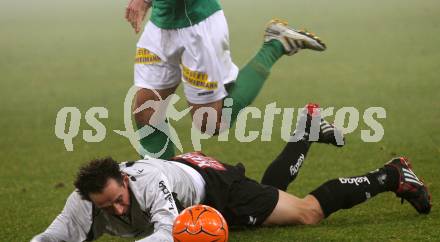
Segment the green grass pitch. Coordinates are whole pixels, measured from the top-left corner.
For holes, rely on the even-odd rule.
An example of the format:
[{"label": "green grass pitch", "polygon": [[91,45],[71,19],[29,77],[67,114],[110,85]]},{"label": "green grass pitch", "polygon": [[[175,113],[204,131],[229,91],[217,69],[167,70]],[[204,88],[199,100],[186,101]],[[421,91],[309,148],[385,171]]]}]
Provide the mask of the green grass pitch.
[{"label": "green grass pitch", "polygon": [[[293,26],[305,27],[319,34],[329,47],[324,53],[306,52],[284,58],[276,64],[269,79],[253,106],[263,108],[266,104],[276,101],[279,107],[301,107],[309,101],[336,107],[353,106],[362,111],[371,106],[385,107],[388,117],[380,121],[386,130],[383,140],[377,143],[366,143],[361,140],[360,130],[366,126],[362,122],[356,131],[348,135],[348,145],[342,149],[319,145],[312,147],[298,178],[288,191],[302,197],[328,179],[340,176],[359,175],[381,165],[396,154],[408,156],[413,162],[416,173],[423,176],[433,194],[433,208],[430,216],[419,216],[408,203],[403,204],[392,194],[383,194],[353,209],[338,212],[317,226],[297,226],[231,231],[231,241],[401,241],[440,240],[439,184],[440,160],[440,65],[440,2],[433,0],[418,1],[414,0],[363,1],[341,0],[282,0],[274,1],[252,0],[222,0],[230,28],[231,46],[234,60],[240,67],[253,55],[262,42],[262,33],[265,23],[272,17],[286,18]],[[137,37],[123,18],[126,1],[83,0],[71,1],[42,0],[38,1],[1,1],[0,6],[0,191],[0,241],[9,242],[29,241],[32,236],[44,230],[61,210],[67,196],[73,189],[72,181],[79,165],[92,158],[110,155],[119,160],[136,159],[137,155],[127,140],[111,130],[123,128],[123,100],[128,89],[132,84],[132,68]],[[260,180],[263,170],[282,148],[279,117],[275,121],[274,135],[271,142],[238,143],[234,138],[229,142],[218,142],[214,139],[202,142],[204,152],[225,161],[245,163],[248,176]],[[68,106],[79,107],[83,116],[89,107],[100,106],[109,109],[109,118],[102,121],[107,129],[105,141],[98,143],[86,143],[79,134],[74,140],[74,152],[67,152],[62,141],[56,138],[54,132],[55,118],[59,109]],[[185,151],[191,151],[189,135],[190,120],[187,116],[183,121],[173,124],[181,135]],[[251,130],[261,130],[262,121],[254,121],[247,126]],[[98,241],[133,241],[106,236]],[[90,128],[82,119],[81,130]],[[178,106],[183,109],[186,104],[182,99]]]}]

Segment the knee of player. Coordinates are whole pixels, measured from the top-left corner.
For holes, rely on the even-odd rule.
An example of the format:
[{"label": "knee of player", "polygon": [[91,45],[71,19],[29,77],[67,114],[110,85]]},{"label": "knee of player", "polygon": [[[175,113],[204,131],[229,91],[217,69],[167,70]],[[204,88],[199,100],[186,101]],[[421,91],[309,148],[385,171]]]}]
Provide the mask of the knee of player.
[{"label": "knee of player", "polygon": [[313,197],[307,196],[307,197],[303,199],[304,205],[304,209],[301,210],[301,223],[305,225],[314,225],[319,223],[323,220],[324,216],[324,214],[318,202]]},{"label": "knee of player", "polygon": [[[135,113],[134,114],[134,118],[136,122],[136,123],[141,124],[149,124],[151,117],[153,113],[154,112],[146,109],[139,112]],[[136,109],[134,107],[132,111],[135,112]]]},{"label": "knee of player", "polygon": [[322,217],[317,211],[313,210],[306,210],[302,216],[301,220],[302,224],[307,225],[314,225],[318,224],[322,221]]},{"label": "knee of player", "polygon": [[139,127],[140,124],[141,126],[146,125],[150,125],[155,127],[165,120],[165,117],[160,117],[159,115],[155,115],[155,110],[151,108],[148,108],[146,109],[134,114],[134,118],[136,123]]}]

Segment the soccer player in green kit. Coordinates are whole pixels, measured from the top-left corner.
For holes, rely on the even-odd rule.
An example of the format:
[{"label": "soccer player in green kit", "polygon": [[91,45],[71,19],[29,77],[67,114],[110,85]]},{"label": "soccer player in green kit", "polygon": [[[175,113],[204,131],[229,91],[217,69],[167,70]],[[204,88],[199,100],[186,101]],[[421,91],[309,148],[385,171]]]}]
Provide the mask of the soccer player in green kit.
[{"label": "soccer player in green kit", "polygon": [[[139,109],[146,101],[165,99],[174,93],[180,82],[184,82],[184,92],[191,109],[192,116],[201,107],[211,107],[217,112],[215,133],[222,131],[221,114],[225,99],[230,97],[233,101],[231,107],[232,111],[230,122],[225,127],[230,127],[237,117],[239,111],[250,104],[258,94],[276,61],[284,55],[292,55],[302,49],[309,49],[319,51],[325,50],[326,46],[314,35],[304,31],[298,31],[287,26],[287,22],[275,19],[270,21],[266,28],[263,45],[257,53],[240,71],[232,61],[229,46],[229,32],[225,17],[218,0],[131,0],[126,10],[126,20],[130,22],[136,33],[140,32],[142,22],[148,10],[152,9],[151,16],[137,44],[136,58],[134,72],[134,85],[140,88],[136,94],[133,110]],[[168,135],[156,128],[154,132],[140,140],[142,146],[150,154],[158,154],[158,158],[166,159],[174,156],[174,145],[169,145],[164,148],[168,141]],[[154,128],[166,119],[160,115],[154,115],[157,108],[149,107],[135,114],[136,125],[140,128],[147,124]],[[202,132],[206,130],[207,116],[192,119]]]}]

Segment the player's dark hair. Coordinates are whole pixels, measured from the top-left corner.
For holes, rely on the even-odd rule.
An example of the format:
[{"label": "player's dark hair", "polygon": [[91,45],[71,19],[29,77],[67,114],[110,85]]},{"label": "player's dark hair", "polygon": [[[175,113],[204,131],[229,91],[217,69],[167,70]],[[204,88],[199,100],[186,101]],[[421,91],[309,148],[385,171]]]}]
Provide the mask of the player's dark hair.
[{"label": "player's dark hair", "polygon": [[118,163],[110,157],[92,160],[81,167],[78,172],[74,184],[82,198],[86,200],[90,201],[89,194],[94,193],[98,193],[102,192],[109,178],[115,179],[118,183],[123,184],[123,177],[120,171]]}]

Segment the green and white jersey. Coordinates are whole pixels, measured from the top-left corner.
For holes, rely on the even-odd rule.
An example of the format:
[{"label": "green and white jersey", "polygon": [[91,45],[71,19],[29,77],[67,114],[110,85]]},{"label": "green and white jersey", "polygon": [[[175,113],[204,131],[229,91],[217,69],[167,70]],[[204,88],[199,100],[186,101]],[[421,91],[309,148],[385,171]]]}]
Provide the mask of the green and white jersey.
[{"label": "green and white jersey", "polygon": [[150,19],[154,24],[160,28],[165,29],[174,29],[187,27],[198,23],[202,21],[213,14],[222,9],[218,1],[219,0],[152,0],[152,11]]}]

